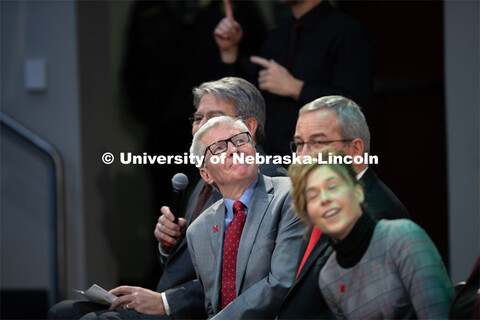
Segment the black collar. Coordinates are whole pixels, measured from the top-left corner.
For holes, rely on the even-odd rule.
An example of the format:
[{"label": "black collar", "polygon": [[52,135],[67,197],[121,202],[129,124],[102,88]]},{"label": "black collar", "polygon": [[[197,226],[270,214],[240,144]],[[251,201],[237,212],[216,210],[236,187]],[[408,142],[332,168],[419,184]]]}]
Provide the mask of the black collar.
[{"label": "black collar", "polygon": [[327,0],[324,0],[305,14],[299,19],[294,19],[294,24],[296,20],[296,22],[301,25],[302,28],[306,30],[313,28],[314,26],[318,26],[320,20],[322,22],[332,9]]},{"label": "black collar", "polygon": [[377,222],[367,213],[363,213],[346,238],[335,244],[331,239],[330,242],[337,254],[336,258],[339,265],[343,268],[350,268],[356,265],[364,255],[370,243]]}]

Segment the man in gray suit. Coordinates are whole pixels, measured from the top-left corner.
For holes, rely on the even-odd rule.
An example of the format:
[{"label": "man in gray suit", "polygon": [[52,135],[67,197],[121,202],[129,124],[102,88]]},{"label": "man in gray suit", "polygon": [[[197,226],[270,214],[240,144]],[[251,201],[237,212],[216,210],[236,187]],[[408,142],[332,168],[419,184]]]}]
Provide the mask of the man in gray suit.
[{"label": "man in gray suit", "polygon": [[[196,279],[196,275],[187,248],[186,240],[184,236],[186,227],[206,208],[221,198],[220,194],[200,179],[188,201],[185,217],[179,219],[178,225],[173,223],[174,217],[167,206],[161,208],[162,215],[158,220],[154,233],[159,243],[162,273],[155,292],[142,287],[122,286],[111,291],[115,294],[123,294],[112,307],[113,310],[106,310],[104,306],[82,301],[63,301],[52,308],[49,313],[49,318],[61,319],[96,318],[113,318],[123,319],[136,318],[147,319],[151,318],[178,319],[200,319],[205,318],[203,289]],[[265,104],[259,91],[250,83],[240,78],[228,77],[216,81],[206,82],[193,90],[196,111],[192,117],[192,136],[211,118],[222,115],[230,115],[236,118],[243,119],[252,135],[258,153],[264,154],[260,145],[264,138]],[[280,165],[269,164],[260,166],[260,172],[270,176],[286,176],[286,170]],[[167,254],[163,241],[173,246]]]},{"label": "man in gray suit", "polygon": [[255,149],[247,128],[242,122],[227,116],[221,116],[210,120],[195,134],[190,153],[196,156],[206,156],[199,173],[208,185],[213,185],[222,194],[222,198],[202,213],[190,226],[187,231],[187,240],[191,258],[199,280],[204,289],[206,310],[209,317],[214,316],[219,319],[248,319],[273,318],[278,312],[280,305],[295,277],[296,261],[292,258],[298,251],[305,226],[291,209],[290,182],[288,178],[282,177],[271,178],[258,173],[258,164],[234,161],[236,156],[255,156]]}]

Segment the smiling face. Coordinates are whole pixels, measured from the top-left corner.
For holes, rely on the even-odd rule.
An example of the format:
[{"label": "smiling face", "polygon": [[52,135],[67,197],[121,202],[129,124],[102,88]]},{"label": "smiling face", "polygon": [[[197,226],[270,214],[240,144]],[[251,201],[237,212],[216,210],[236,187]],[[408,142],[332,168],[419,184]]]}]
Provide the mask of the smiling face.
[{"label": "smiling face", "polygon": [[309,219],[323,232],[329,235],[335,243],[344,239],[350,232],[362,213],[361,204],[364,199],[363,191],[360,185],[353,185],[353,183],[346,180],[328,166],[322,166],[308,174],[305,191],[306,203],[306,209]]},{"label": "smiling face", "polygon": [[[299,116],[296,126],[296,131],[294,137],[294,141],[297,143],[306,143],[303,148],[296,154],[301,155],[306,155],[314,152],[318,152],[327,145],[320,142],[324,141],[341,140],[346,138],[340,135],[339,130],[339,124],[336,115],[331,111],[327,109],[321,109],[305,113]],[[342,142],[333,142],[328,144],[329,145],[343,151],[347,154],[353,155],[349,144],[346,144]]]},{"label": "smiling face", "polygon": [[[211,162],[213,154],[209,151],[206,152],[205,161],[205,167],[200,169],[200,173],[202,177],[207,183],[211,184],[215,183],[224,197],[226,197],[225,192],[231,193],[232,191],[244,193],[241,190],[245,191],[256,179],[258,172],[258,164],[238,163],[233,163],[233,154],[239,154],[243,153],[245,157],[250,155],[254,157],[256,151],[251,143],[247,143],[239,147],[235,147],[230,141],[227,145],[227,151],[223,154],[216,155],[218,156],[225,155],[224,163],[220,162],[216,164]],[[201,140],[203,146],[207,147],[218,141],[229,139],[233,136],[241,132],[238,128],[229,124],[220,124],[204,134]]]}]

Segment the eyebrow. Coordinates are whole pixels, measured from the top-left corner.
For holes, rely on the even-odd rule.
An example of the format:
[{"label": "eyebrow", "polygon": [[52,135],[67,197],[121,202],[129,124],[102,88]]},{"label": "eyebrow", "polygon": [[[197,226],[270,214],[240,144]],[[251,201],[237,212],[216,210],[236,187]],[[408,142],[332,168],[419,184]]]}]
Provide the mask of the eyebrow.
[{"label": "eyebrow", "polygon": [[222,142],[230,139],[234,136],[238,134],[242,133],[244,132],[240,132],[233,134],[233,135],[226,139],[218,140],[214,142],[209,145],[208,146],[207,148],[219,142]]},{"label": "eyebrow", "polygon": [[315,187],[310,187],[308,188],[307,188],[305,192],[307,193],[311,191],[314,191]]},{"label": "eyebrow", "polygon": [[[311,191],[317,187],[315,186],[311,186],[313,187],[308,187],[305,191],[307,194],[310,190]],[[324,181],[326,182],[331,180],[338,179],[338,178],[333,176],[328,178]]]},{"label": "eyebrow", "polygon": [[[323,133],[315,133],[317,134],[313,134],[309,137],[310,139],[315,138],[321,137],[325,137],[327,136]],[[296,136],[295,134],[294,139],[302,139],[297,135]]]},{"label": "eyebrow", "polygon": [[[209,110],[206,114],[208,115],[215,114],[221,114],[226,115],[223,111],[219,110],[212,110],[210,112]],[[195,112],[194,115],[204,115],[204,113],[199,112]]]}]

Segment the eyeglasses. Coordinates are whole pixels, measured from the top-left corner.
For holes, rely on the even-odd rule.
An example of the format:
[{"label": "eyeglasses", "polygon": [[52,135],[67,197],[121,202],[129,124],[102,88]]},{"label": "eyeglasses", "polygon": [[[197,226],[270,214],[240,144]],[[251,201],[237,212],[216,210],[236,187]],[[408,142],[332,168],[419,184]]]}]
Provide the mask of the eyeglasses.
[{"label": "eyeglasses", "polygon": [[[194,126],[199,125],[202,121],[205,117],[206,118],[206,122],[212,118],[220,116],[228,116],[224,113],[220,111],[211,111],[206,113],[206,115],[197,112],[193,114],[189,117],[189,120],[193,127]],[[234,115],[228,115],[233,118],[238,118]]]},{"label": "eyeglasses", "polygon": [[355,139],[343,139],[339,140],[322,140],[306,142],[296,142],[294,141],[290,142],[290,147],[292,152],[296,153],[301,152],[302,149],[303,151],[304,146],[307,145],[312,149],[316,149],[330,144],[334,142],[340,142],[344,143],[351,142]]},{"label": "eyeglasses", "polygon": [[228,148],[228,142],[231,142],[235,147],[239,147],[244,145],[248,143],[252,143],[253,145],[253,141],[251,136],[249,132],[243,132],[235,135],[229,138],[230,139],[222,140],[218,141],[208,146],[205,151],[203,161],[205,161],[205,157],[207,153],[207,151],[211,151],[212,155],[217,155],[226,152]]}]

